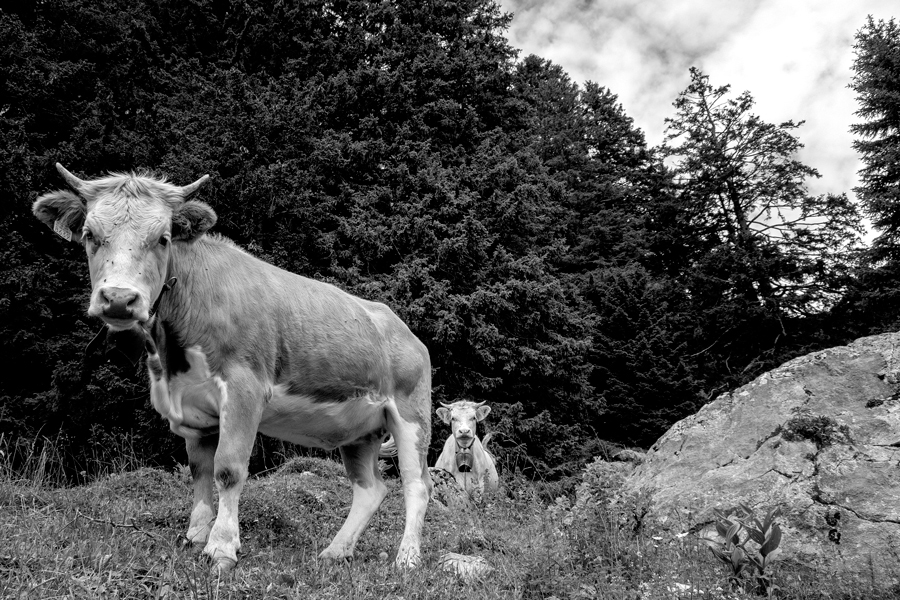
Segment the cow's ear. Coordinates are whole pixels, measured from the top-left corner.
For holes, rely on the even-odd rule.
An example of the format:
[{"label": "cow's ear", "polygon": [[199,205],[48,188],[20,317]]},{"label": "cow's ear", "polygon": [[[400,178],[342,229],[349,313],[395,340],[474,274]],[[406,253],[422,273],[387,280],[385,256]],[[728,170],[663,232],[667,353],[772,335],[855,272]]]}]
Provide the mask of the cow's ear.
[{"label": "cow's ear", "polygon": [[32,209],[34,215],[45,224],[66,240],[78,243],[82,242],[82,232],[86,215],[86,206],[79,196],[67,190],[60,190],[40,196],[34,203]]},{"label": "cow's ear", "polygon": [[489,414],[491,410],[490,406],[484,405],[476,408],[476,420],[481,421]]},{"label": "cow's ear", "polygon": [[185,202],[176,208],[172,217],[172,239],[190,242],[194,241],[200,237],[215,224],[217,217],[212,208],[205,203],[191,200]]},{"label": "cow's ear", "polygon": [[438,417],[445,423],[449,425],[451,421],[450,410],[443,407],[441,407],[436,410]]}]

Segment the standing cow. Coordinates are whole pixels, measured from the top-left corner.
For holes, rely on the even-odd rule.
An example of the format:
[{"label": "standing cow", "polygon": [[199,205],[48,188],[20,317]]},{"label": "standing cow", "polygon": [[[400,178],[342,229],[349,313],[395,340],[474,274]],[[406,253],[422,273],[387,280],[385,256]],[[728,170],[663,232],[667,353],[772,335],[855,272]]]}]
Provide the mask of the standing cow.
[{"label": "standing cow", "polygon": [[451,434],[445,442],[443,449],[434,466],[452,474],[460,486],[469,493],[480,493],[486,490],[493,491],[498,489],[499,479],[494,459],[487,451],[476,433],[477,422],[483,420],[491,410],[484,402],[478,403],[463,400],[448,404],[441,403],[441,407],[437,409],[437,415],[445,423],[451,426]]},{"label": "standing cow", "polygon": [[[432,485],[425,458],[430,439],[431,370],[428,350],[387,306],[353,297],[334,286],[289,273],[253,257],[227,239],[205,233],[217,220],[208,204],[185,199],[207,181],[208,175],[183,188],[146,174],[113,174],[101,179],[81,180],[58,164],[57,169],[75,193],[55,190],[36,199],[33,214],[63,237],[85,246],[92,287],[88,314],[103,319],[109,330],[144,343],[148,353],[152,405],[169,421],[172,431],[185,439],[193,481],[194,500],[187,537],[225,571],[236,564],[239,549],[238,500],[247,477],[249,458],[257,431],[295,443],[329,449],[339,448],[354,492],[348,518],[321,557],[335,559],[352,556],[357,540],[387,493],[376,461],[382,436],[389,431],[396,440],[406,508],[406,523],[395,564],[416,565],[420,556],[420,537]],[[217,513],[213,506],[213,483],[219,494]]]}]

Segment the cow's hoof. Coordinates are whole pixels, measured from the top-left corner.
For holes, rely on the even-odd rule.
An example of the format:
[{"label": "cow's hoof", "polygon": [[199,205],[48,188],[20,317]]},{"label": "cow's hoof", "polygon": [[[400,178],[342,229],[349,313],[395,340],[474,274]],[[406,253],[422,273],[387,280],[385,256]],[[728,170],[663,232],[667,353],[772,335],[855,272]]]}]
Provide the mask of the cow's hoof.
[{"label": "cow's hoof", "polygon": [[352,561],[354,553],[328,547],[319,554],[318,558],[323,561],[334,562],[346,561],[347,562]]},{"label": "cow's hoof", "polygon": [[207,543],[207,539],[192,538],[188,535],[180,535],[178,538],[177,543],[182,550],[191,550],[198,553],[204,550]]},{"label": "cow's hoof", "polygon": [[208,542],[209,534],[210,532],[208,527],[203,529],[195,530],[189,530],[184,537],[183,546],[191,545],[202,550]]},{"label": "cow's hoof", "polygon": [[223,574],[232,570],[237,563],[237,554],[240,550],[239,548],[235,551],[229,552],[225,549],[217,547],[211,547],[208,543],[202,554],[209,560],[212,566],[211,570],[214,573],[218,572]]},{"label": "cow's hoof", "polygon": [[411,569],[417,567],[420,562],[420,552],[416,549],[401,549],[398,553],[394,563],[397,568],[406,569]]},{"label": "cow's hoof", "polygon": [[212,562],[211,572],[214,574],[223,575],[232,571],[236,565],[238,561],[225,557],[219,557]]}]

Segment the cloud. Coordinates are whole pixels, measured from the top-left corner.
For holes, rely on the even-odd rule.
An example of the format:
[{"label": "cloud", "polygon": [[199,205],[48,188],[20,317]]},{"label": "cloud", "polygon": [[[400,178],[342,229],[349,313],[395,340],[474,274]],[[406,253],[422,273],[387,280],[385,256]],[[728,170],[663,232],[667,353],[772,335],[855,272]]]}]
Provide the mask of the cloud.
[{"label": "cloud", "polygon": [[805,145],[799,159],[822,172],[822,179],[808,182],[811,193],[848,193],[857,182],[858,159],[851,146],[850,124],[856,122],[854,93],[848,87],[851,75],[853,35],[863,25],[867,14],[888,20],[897,0],[794,0],[790,3],[768,0],[725,2],[718,0],[560,0],[501,0],[502,9],[515,13],[508,36],[511,45],[561,65],[575,82],[594,81],[617,94],[627,113],[646,134],[649,144],[662,142],[665,118],[673,113],[672,102],[689,83],[688,67],[696,66],[709,75],[713,86],[730,84],[735,95],[748,89],[757,102],[754,111],[767,122],[807,121],[796,133]]}]

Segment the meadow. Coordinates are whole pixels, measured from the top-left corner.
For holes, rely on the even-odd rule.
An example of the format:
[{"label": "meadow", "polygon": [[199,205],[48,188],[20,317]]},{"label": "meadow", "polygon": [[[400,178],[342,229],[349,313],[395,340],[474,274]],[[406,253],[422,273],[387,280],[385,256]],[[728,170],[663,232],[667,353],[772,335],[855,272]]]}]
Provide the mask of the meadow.
[{"label": "meadow", "polygon": [[[724,567],[694,533],[681,531],[678,523],[659,524],[646,517],[646,497],[618,494],[624,469],[614,463],[593,462],[582,477],[556,482],[525,479],[511,464],[502,473],[504,492],[484,498],[472,514],[431,505],[426,519],[422,566],[404,572],[391,564],[404,524],[399,480],[384,463],[390,494],[362,537],[353,562],[333,563],[319,561],[316,556],[339,528],[350,506],[350,488],[339,462],[325,458],[293,455],[276,469],[251,478],[243,492],[240,521],[243,549],[235,571],[222,575],[210,570],[209,563],[183,540],[190,511],[190,485],[187,467],[165,470],[144,465],[136,448],[117,448],[86,462],[77,485],[63,478],[62,459],[52,442],[0,440],[0,598],[217,599],[235,598],[310,599],[386,598],[419,599],[612,599],[616,600],[758,598],[751,586],[731,586]],[[877,581],[843,581],[839,574],[819,573],[795,564],[783,555],[774,567],[772,597],[803,599],[895,599],[897,590],[880,589]],[[484,557],[492,570],[469,578],[441,568],[441,557],[447,552]]]}]

